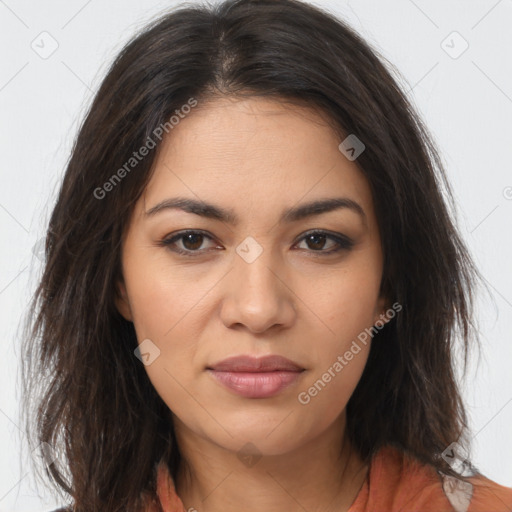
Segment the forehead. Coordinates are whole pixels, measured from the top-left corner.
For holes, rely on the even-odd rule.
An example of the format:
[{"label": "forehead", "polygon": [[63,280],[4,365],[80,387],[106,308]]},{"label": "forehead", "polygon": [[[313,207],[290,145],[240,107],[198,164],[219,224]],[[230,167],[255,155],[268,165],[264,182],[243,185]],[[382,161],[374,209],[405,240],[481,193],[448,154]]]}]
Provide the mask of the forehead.
[{"label": "forehead", "polygon": [[281,212],[284,206],[318,198],[346,196],[362,204],[371,216],[372,200],[367,180],[355,162],[348,160],[338,149],[341,140],[324,115],[314,109],[281,103],[273,99],[253,98],[243,99],[221,98],[198,106],[169,131],[163,142],[154,168],[154,172],[144,194],[145,210],[167,197],[179,195],[227,205],[243,214],[249,205],[267,211]]}]

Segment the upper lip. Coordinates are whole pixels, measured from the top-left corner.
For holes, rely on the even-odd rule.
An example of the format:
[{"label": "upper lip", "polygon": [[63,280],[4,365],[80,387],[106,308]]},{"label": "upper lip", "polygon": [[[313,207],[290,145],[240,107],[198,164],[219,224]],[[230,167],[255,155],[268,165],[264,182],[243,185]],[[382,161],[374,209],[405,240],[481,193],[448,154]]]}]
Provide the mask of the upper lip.
[{"label": "upper lip", "polygon": [[304,370],[300,365],[284,357],[276,355],[270,355],[258,358],[251,356],[243,355],[227,358],[212,365],[206,368],[209,369],[219,371],[244,372],[260,372],[283,371],[294,371],[296,372]]}]

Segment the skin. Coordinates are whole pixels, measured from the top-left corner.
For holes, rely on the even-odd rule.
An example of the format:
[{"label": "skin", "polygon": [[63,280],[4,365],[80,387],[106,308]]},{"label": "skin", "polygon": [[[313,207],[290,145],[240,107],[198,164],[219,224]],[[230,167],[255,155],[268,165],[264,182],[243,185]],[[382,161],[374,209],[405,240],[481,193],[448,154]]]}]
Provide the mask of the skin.
[{"label": "skin", "polygon": [[[139,343],[148,338],[161,352],[145,369],[154,387],[171,410],[180,451],[184,460],[175,486],[187,510],[192,507],[199,511],[345,511],[350,507],[362,485],[368,470],[345,436],[345,407],[363,372],[370,346],[370,342],[306,405],[299,403],[298,394],[309,389],[349,348],[358,335],[381,318],[389,303],[378,293],[383,269],[383,255],[370,187],[355,161],[350,161],[337,149],[341,141],[319,112],[262,98],[239,99],[223,98],[199,105],[168,134],[160,151],[151,180],[137,204],[121,245],[123,281],[119,283],[118,309],[126,319],[133,322]],[[217,382],[206,370],[206,366],[241,353],[260,356],[276,353],[300,364],[305,370],[296,382],[273,397],[256,399],[239,396]],[[231,210],[240,218],[236,225],[175,209],[165,209],[152,216],[144,214],[162,200],[178,196],[200,199]],[[364,217],[347,207],[292,222],[278,223],[282,210],[317,199],[345,197],[357,202],[364,211]],[[304,234],[311,230],[325,230],[352,238],[355,246],[327,255],[327,251],[339,247],[334,239],[308,240]],[[203,230],[208,236],[176,241],[173,246],[196,253],[196,257],[181,255],[159,242],[184,229]],[[248,235],[257,241],[263,252],[250,264],[235,251]],[[236,454],[250,441],[260,458],[253,464],[242,461]]]}]

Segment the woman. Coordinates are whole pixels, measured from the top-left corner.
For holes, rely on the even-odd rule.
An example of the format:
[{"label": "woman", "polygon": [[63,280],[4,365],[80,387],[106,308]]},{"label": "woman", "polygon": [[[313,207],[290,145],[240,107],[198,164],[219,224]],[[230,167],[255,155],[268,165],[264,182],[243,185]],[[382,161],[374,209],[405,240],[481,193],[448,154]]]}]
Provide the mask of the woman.
[{"label": "woman", "polygon": [[[34,313],[25,347],[26,423],[36,445],[44,443],[48,474],[76,511],[275,511],[511,510],[512,490],[483,477],[470,463],[466,413],[454,375],[454,339],[460,329],[465,357],[473,340],[472,291],[478,273],[450,217],[441,189],[449,188],[432,139],[376,52],[342,22],[307,4],[290,0],[229,0],[215,7],[185,7],[162,17],[125,47],[105,77],[79,133],[47,231],[45,271],[33,302]],[[40,393],[36,415],[29,414],[29,398]]]}]

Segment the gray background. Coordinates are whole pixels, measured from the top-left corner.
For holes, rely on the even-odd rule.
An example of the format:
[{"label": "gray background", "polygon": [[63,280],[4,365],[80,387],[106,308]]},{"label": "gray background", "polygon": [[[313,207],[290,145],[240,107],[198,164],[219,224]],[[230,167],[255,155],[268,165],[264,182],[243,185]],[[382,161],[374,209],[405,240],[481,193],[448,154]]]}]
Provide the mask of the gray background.
[{"label": "gray background", "polygon": [[[357,2],[318,0],[314,3],[341,15],[394,64],[403,77],[401,82],[429,127],[441,151],[456,196],[460,229],[492,291],[492,300],[481,294],[477,307],[483,347],[482,359],[476,373],[476,357],[463,387],[473,431],[474,460],[482,472],[499,483],[512,486],[512,380],[510,366],[512,359],[512,246],[511,242],[512,194],[511,152],[512,146],[512,0],[489,1],[361,0]],[[0,511],[42,511],[58,505],[42,487],[36,488],[27,451],[21,452],[24,436],[19,427],[17,378],[19,350],[19,323],[42,266],[32,250],[42,236],[78,125],[110,62],[133,33],[157,14],[177,4],[173,1],[97,0],[44,1],[0,0],[0,110],[1,114],[0,161],[0,221],[2,240],[0,255],[0,324],[4,355],[0,359],[2,382],[0,389]],[[59,45],[51,55],[52,45]]]}]

